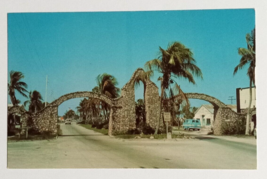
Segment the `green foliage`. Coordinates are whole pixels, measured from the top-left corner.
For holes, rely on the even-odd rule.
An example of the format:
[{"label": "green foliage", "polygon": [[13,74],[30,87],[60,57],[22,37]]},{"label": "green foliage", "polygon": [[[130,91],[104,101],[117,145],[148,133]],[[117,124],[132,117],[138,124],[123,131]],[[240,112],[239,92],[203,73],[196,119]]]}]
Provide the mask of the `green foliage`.
[{"label": "green foliage", "polygon": [[[163,101],[164,97],[164,91],[169,88],[170,84],[174,83],[174,80],[170,77],[174,77],[176,78],[181,77],[186,79],[191,83],[195,84],[195,81],[193,76],[201,77],[202,79],[202,73],[200,69],[196,66],[196,62],[194,58],[193,59],[193,54],[191,50],[179,42],[175,42],[170,44],[166,50],[165,50],[160,47],[160,56],[156,59],[146,62],[145,67],[147,71],[157,71],[160,73],[162,73],[162,77],[159,77],[159,81],[161,81],[161,97],[160,114],[162,110]],[[159,126],[159,122],[160,116],[157,122],[157,126],[155,132],[155,134],[157,134]],[[181,97],[189,103],[185,95],[184,94],[183,96],[181,92]],[[180,91],[182,92],[181,89],[178,84],[176,84],[176,88]],[[174,116],[174,112],[173,111],[172,116]]]},{"label": "green foliage", "polygon": [[109,74],[105,73],[101,74],[99,74],[96,79],[98,86],[93,89],[93,91],[97,91],[101,93],[102,94],[106,95],[111,98],[115,98],[119,97],[120,89],[117,87],[116,87],[118,84],[117,79],[113,76]]},{"label": "green foliage", "polygon": [[34,113],[35,113],[42,109],[43,107],[44,109],[44,103],[42,103],[42,99],[43,100],[41,95],[38,91],[34,90],[33,92],[31,91],[30,90],[29,95],[28,98],[30,99],[24,102],[24,104],[25,108],[28,103],[29,105],[29,112]]},{"label": "green foliage", "polygon": [[135,105],[136,119],[136,126],[139,126],[139,124],[144,125],[145,121],[145,105],[143,99],[138,99],[136,103],[135,101]]},{"label": "green foliage", "polygon": [[103,129],[101,129],[93,128],[92,125],[88,124],[80,124],[80,126],[81,126],[94,131],[97,132],[101,133],[105,135],[108,135],[108,130],[106,129],[101,128]]},{"label": "green foliage", "polygon": [[21,81],[22,77],[23,79],[24,77],[23,73],[15,71],[11,71],[10,74],[10,79],[8,85],[8,93],[10,97],[11,101],[14,106],[18,104],[19,102],[19,100],[17,100],[15,95],[15,91],[18,91],[22,96],[27,97],[27,94],[26,96],[25,92],[27,93],[26,87],[27,89],[27,84],[25,82]]},{"label": "green foliage", "polygon": [[66,111],[64,115],[64,119],[73,118],[74,118],[75,114],[75,112],[71,109],[67,111]]},{"label": "green foliage", "polygon": [[192,119],[194,117],[194,113],[197,109],[198,108],[194,107],[189,108],[185,106],[182,108],[181,114],[183,114],[185,119]]}]

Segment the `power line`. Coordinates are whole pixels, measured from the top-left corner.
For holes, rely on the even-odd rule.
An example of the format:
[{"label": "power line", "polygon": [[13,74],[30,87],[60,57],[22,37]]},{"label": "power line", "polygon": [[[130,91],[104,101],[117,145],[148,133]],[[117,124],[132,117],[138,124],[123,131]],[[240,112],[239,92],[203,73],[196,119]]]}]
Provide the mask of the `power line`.
[{"label": "power line", "polygon": [[232,103],[232,101],[237,99],[233,99],[233,97],[235,96],[229,96],[230,99],[227,100],[231,100],[231,105]]}]

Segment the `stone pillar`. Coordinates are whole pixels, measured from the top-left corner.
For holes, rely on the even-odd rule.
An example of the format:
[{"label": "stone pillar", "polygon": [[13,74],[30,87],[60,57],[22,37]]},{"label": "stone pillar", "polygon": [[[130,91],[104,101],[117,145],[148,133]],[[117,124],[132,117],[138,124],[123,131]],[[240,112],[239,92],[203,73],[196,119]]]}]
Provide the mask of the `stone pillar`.
[{"label": "stone pillar", "polygon": [[222,135],[221,127],[222,123],[222,110],[224,109],[220,108],[216,108],[215,110],[214,108],[214,123],[213,127],[214,135]]},{"label": "stone pillar", "polygon": [[49,106],[47,107],[35,115],[33,115],[33,121],[35,129],[42,133],[43,132],[49,132],[53,135],[56,135],[57,133],[57,122],[58,110],[58,106]]},{"label": "stone pillar", "polygon": [[[160,113],[159,115],[160,103],[160,98],[158,90],[158,88],[154,83],[149,80],[146,82],[145,95],[146,120],[146,124],[155,129],[157,124],[157,120],[158,120]],[[161,121],[160,126],[163,127],[163,123]]]},{"label": "stone pillar", "polygon": [[126,132],[130,130],[135,129],[136,116],[135,115],[135,99],[134,84],[130,83],[128,83],[122,88],[121,93],[123,97],[121,100],[122,109],[120,110],[122,114],[121,117],[120,126],[119,128],[120,132]]},{"label": "stone pillar", "polygon": [[110,136],[112,136],[113,120],[113,109],[111,106],[110,111],[109,121],[108,134]]}]

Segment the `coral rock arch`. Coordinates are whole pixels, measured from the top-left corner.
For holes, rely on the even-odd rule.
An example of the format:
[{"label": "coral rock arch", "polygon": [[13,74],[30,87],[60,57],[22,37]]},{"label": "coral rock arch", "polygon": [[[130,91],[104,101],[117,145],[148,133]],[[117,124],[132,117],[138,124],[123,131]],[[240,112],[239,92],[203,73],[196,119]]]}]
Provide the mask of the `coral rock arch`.
[{"label": "coral rock arch", "polygon": [[[188,99],[197,99],[204,100],[211,103],[214,107],[214,124],[213,128],[215,136],[216,135],[221,135],[223,134],[222,127],[222,122],[227,121],[241,120],[244,116],[244,115],[237,113],[230,108],[222,102],[216,98],[205,94],[197,93],[185,93]],[[174,97],[178,99],[181,97],[178,95]]]}]

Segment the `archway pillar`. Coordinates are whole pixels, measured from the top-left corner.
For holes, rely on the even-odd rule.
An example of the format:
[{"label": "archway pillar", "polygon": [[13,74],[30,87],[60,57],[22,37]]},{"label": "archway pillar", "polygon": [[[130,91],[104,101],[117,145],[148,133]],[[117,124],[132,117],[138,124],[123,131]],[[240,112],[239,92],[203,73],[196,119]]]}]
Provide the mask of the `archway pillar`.
[{"label": "archway pillar", "polygon": [[110,110],[109,122],[108,133],[109,136],[112,136],[113,128],[113,107],[111,107]]},{"label": "archway pillar", "polygon": [[[150,126],[151,128],[155,129],[157,124],[157,121],[160,115],[159,113],[160,111],[160,98],[158,90],[158,88],[154,83],[149,80],[147,80],[145,90],[145,102],[146,120],[146,124]],[[163,127],[163,124],[161,123],[160,127]]]},{"label": "archway pillar", "polygon": [[223,124],[226,123],[234,123],[235,121],[242,120],[242,119],[244,116],[237,113],[230,108],[226,107],[220,107],[215,110],[214,111],[214,115],[215,119],[214,120],[214,125],[213,127],[214,131],[214,135],[223,135],[224,133]]},{"label": "archway pillar", "polygon": [[42,112],[35,115],[33,115],[34,128],[40,132],[42,133],[47,132],[48,132],[53,135],[56,135],[57,133],[57,122],[58,110],[58,106],[47,106]]}]

